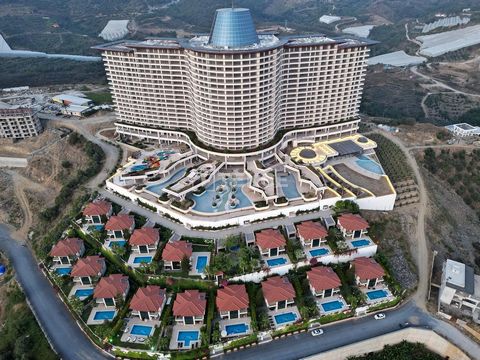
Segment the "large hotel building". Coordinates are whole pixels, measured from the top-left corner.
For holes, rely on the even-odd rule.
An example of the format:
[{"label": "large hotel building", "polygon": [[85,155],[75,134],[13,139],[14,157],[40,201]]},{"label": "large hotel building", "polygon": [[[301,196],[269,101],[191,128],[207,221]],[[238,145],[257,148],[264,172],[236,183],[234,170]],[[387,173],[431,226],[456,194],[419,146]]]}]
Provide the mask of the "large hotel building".
[{"label": "large hotel building", "polygon": [[249,10],[238,8],[217,9],[210,34],[196,36],[190,39],[153,39],[142,41],[123,41],[97,46],[102,52],[117,114],[117,128],[122,127],[122,133],[128,133],[129,126],[138,128],[183,131],[195,137],[208,148],[231,151],[251,151],[275,142],[277,133],[300,128],[319,129],[338,123],[343,132],[355,132],[358,126],[358,115],[366,69],[366,60],[371,42],[365,39],[343,38],[331,38],[320,35],[281,36],[257,33]]}]

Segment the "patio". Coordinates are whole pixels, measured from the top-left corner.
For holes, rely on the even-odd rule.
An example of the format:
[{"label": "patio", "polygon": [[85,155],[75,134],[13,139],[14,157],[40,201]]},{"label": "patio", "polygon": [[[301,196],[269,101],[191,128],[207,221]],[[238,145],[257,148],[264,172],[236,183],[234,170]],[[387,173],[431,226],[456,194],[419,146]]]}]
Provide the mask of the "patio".
[{"label": "patio", "polygon": [[205,271],[205,267],[210,263],[210,259],[211,255],[210,252],[193,252],[191,258],[191,264],[192,264],[190,272],[189,270],[189,275],[194,276],[204,276]]},{"label": "patio", "polygon": [[268,315],[270,319],[271,326],[276,330],[292,324],[300,320],[301,320],[301,316],[298,310],[297,306],[291,306],[284,309],[279,310],[275,311],[268,311]]},{"label": "patio", "polygon": [[344,312],[349,309],[349,305],[346,302],[341,295],[330,296],[322,299],[317,299],[317,306],[321,316]]},{"label": "patio", "polygon": [[201,342],[200,334],[200,330],[203,324],[191,325],[178,325],[178,324],[173,327],[172,332],[171,341],[170,339],[169,349],[172,350],[187,349],[185,350],[192,349],[198,347]]},{"label": "patio", "polygon": [[219,323],[220,331],[222,338],[229,338],[248,335],[252,333],[251,322],[251,317],[240,317],[242,318],[220,320]]},{"label": "patio", "polygon": [[124,343],[133,343],[142,344],[146,342],[149,336],[153,336],[156,327],[160,326],[160,321],[156,320],[142,320],[137,317],[132,317],[134,318],[129,318],[120,340]]}]

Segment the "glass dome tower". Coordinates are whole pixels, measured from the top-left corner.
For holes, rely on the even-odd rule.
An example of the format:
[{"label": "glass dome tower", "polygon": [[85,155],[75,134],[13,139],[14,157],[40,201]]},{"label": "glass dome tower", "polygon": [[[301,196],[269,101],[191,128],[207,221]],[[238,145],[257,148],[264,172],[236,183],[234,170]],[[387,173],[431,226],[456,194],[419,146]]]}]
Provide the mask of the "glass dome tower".
[{"label": "glass dome tower", "polygon": [[243,8],[225,8],[216,10],[215,16],[208,44],[217,47],[224,47],[229,48],[242,47],[256,44],[259,41],[254,23],[249,9]]}]

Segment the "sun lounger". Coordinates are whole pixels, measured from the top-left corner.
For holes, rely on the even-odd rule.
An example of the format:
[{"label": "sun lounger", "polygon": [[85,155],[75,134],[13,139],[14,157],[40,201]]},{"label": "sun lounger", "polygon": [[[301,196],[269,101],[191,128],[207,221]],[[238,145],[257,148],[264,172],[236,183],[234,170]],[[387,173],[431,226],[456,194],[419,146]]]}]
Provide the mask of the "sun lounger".
[{"label": "sun lounger", "polygon": [[145,340],[145,338],[138,338],[138,342],[144,342]]}]

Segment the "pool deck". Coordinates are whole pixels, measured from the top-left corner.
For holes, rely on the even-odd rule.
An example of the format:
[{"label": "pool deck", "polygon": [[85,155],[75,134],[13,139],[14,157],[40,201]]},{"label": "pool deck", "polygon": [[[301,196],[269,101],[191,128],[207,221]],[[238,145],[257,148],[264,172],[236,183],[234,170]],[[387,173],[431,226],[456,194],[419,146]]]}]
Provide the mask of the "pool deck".
[{"label": "pool deck", "polygon": [[[147,340],[148,336],[135,335],[129,334],[134,325],[150,326],[153,328],[160,326],[160,320],[142,320],[137,317],[132,317],[128,319],[126,327],[123,331],[120,341],[124,343],[133,343],[142,344]],[[152,336],[155,330],[156,329],[152,329]]]},{"label": "pool deck", "polygon": [[[100,325],[106,322],[108,320],[104,319],[100,320],[95,320],[94,318],[96,313],[100,311],[115,311],[115,315],[114,318],[117,314],[117,309],[113,306],[109,307],[101,306],[95,306],[97,307],[93,307],[87,321],[87,325]],[[113,320],[113,318],[110,320],[109,321]]]},{"label": "pool deck", "polygon": [[[74,285],[70,291],[68,297],[70,298],[74,296],[75,296],[75,292],[78,290],[91,289],[93,290],[94,289],[94,285],[80,285],[76,284],[78,285]],[[77,297],[82,301],[88,297],[89,296],[87,296]]]},{"label": "pool deck", "polygon": [[220,332],[221,334],[224,330],[226,333],[226,326],[230,325],[239,324],[247,324],[248,326],[248,330],[246,333],[236,334],[232,334],[224,336],[221,337],[224,338],[230,338],[248,335],[252,333],[251,322],[251,318],[249,317],[240,317],[242,318],[232,319],[228,319],[220,320],[219,322]]},{"label": "pool deck", "polygon": [[[178,324],[173,326],[169,347],[170,350],[178,350],[178,341],[177,343],[178,333],[181,331],[198,331],[199,333],[199,337],[198,342],[200,345],[201,341],[200,334],[200,330],[203,325],[204,324],[190,325],[180,325]],[[188,350],[190,349],[193,342],[190,342],[190,347],[184,347],[179,349],[182,349]]]},{"label": "pool deck", "polygon": [[[120,241],[126,241],[126,239],[120,238],[116,239],[108,239],[104,241],[103,247],[108,250],[112,251],[112,248],[110,247],[110,243],[114,243]],[[126,247],[126,244],[125,245]]]},{"label": "pool deck", "polygon": [[[269,257],[265,256],[262,256],[261,260],[264,261],[265,265],[270,268],[274,268],[279,266],[283,266],[291,263],[286,253],[278,255]],[[278,258],[282,258],[286,260],[287,261],[283,264],[278,265],[274,266],[270,266],[267,262],[267,260],[277,259]]]},{"label": "pool deck", "polygon": [[[343,312],[349,309],[350,306],[348,305],[341,295],[337,294],[332,296],[324,298],[317,298],[317,299],[316,303],[321,316],[333,314]],[[334,301],[339,301],[343,304],[342,308],[329,311],[325,311],[321,305],[322,304],[332,302]]]},{"label": "pool deck", "polygon": [[[156,252],[157,251],[151,251],[153,252],[145,253],[141,253],[133,252],[131,253],[127,262],[127,264],[133,268],[138,268],[142,266],[142,263],[135,263],[134,264],[134,260],[138,257],[143,257],[152,256],[152,262]],[[147,263],[143,263],[144,264],[150,264],[151,262]]]},{"label": "pool deck", "polygon": [[198,257],[205,256],[207,257],[207,262],[206,266],[210,265],[211,253],[209,252],[193,252],[192,254],[191,261],[192,267],[191,265],[191,270],[189,271],[189,275],[194,276],[204,276],[206,275],[202,272],[197,272],[196,265]]},{"label": "pool deck", "polygon": [[[396,298],[395,297],[391,292],[386,285],[382,284],[378,284],[375,288],[370,288],[360,287],[361,292],[365,294],[366,301],[367,305],[371,306],[379,304],[385,302],[391,301]],[[367,295],[367,292],[375,291],[376,290],[383,290],[387,292],[389,296],[376,299],[369,299]]]},{"label": "pool deck", "polygon": [[[320,246],[311,248],[309,247],[303,247],[303,250],[307,258],[307,260],[309,260],[313,258],[319,258],[333,254],[333,253],[330,247],[325,243],[321,245]],[[314,256],[311,255],[309,251],[316,250],[317,249],[324,249],[328,250],[328,253],[322,255]]]},{"label": "pool deck", "polygon": [[[284,309],[279,310],[275,311],[268,311],[268,315],[271,320],[272,325],[275,330],[277,330],[292,324],[300,320],[301,320],[301,316],[298,310],[297,306],[291,306]],[[296,320],[292,322],[285,323],[279,324],[276,323],[274,316],[279,315],[286,313],[292,313],[292,312],[296,314],[297,316]]]}]

